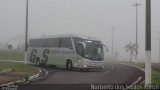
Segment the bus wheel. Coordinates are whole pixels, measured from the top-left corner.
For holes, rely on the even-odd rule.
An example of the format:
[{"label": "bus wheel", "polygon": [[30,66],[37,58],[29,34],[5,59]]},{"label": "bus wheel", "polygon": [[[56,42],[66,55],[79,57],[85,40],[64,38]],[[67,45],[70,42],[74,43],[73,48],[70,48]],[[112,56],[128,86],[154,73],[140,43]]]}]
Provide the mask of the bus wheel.
[{"label": "bus wheel", "polygon": [[83,68],[81,69],[80,70],[80,71],[85,72],[89,72],[89,69],[87,68]]},{"label": "bus wheel", "polygon": [[73,66],[72,61],[68,60],[70,61],[67,61],[66,66],[67,70],[73,71],[71,70],[73,70]]},{"label": "bus wheel", "polygon": [[88,72],[89,72],[89,68],[86,68],[85,71]]},{"label": "bus wheel", "polygon": [[42,63],[41,65],[42,67],[46,67],[47,66],[46,63]]},{"label": "bus wheel", "polygon": [[40,66],[40,59],[38,57],[36,60],[36,66]]}]

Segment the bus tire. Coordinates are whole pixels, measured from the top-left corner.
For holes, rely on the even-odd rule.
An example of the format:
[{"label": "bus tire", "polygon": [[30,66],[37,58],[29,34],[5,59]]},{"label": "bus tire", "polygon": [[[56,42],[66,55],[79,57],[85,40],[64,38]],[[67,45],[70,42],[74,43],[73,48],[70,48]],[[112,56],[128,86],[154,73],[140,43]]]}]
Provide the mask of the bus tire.
[{"label": "bus tire", "polygon": [[46,63],[42,63],[41,65],[42,67],[46,67],[47,66]]},{"label": "bus tire", "polygon": [[86,68],[85,71],[88,72],[89,72],[89,68]]},{"label": "bus tire", "polygon": [[85,72],[89,72],[89,68],[84,68],[80,69],[80,71]]},{"label": "bus tire", "polygon": [[66,65],[67,70],[72,71],[73,69],[73,65],[71,60],[67,60]]},{"label": "bus tire", "polygon": [[40,60],[41,59],[37,57],[36,60],[36,66],[40,66],[41,65]]}]

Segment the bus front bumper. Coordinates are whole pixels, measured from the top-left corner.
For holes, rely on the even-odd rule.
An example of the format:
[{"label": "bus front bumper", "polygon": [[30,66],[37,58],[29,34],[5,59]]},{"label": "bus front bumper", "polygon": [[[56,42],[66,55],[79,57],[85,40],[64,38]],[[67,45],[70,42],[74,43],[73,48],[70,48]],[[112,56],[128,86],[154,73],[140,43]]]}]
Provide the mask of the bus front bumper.
[{"label": "bus front bumper", "polygon": [[77,65],[76,68],[83,69],[104,69],[104,66],[99,66],[87,65]]}]

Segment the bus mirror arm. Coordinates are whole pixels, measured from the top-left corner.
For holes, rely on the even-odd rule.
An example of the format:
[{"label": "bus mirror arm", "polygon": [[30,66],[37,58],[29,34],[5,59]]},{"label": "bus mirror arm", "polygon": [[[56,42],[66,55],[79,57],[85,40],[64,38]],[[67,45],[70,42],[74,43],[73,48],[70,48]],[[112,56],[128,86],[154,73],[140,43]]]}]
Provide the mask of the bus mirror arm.
[{"label": "bus mirror arm", "polygon": [[105,48],[107,53],[109,51],[108,47],[104,44],[103,45]]}]

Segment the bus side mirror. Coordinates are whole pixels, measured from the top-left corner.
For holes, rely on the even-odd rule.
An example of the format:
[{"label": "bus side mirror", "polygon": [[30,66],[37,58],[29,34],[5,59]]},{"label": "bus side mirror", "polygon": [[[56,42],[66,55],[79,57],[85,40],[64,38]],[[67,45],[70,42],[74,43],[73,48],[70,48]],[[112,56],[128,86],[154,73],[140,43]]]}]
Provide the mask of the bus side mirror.
[{"label": "bus side mirror", "polygon": [[109,51],[107,47],[106,50],[107,53]]}]

